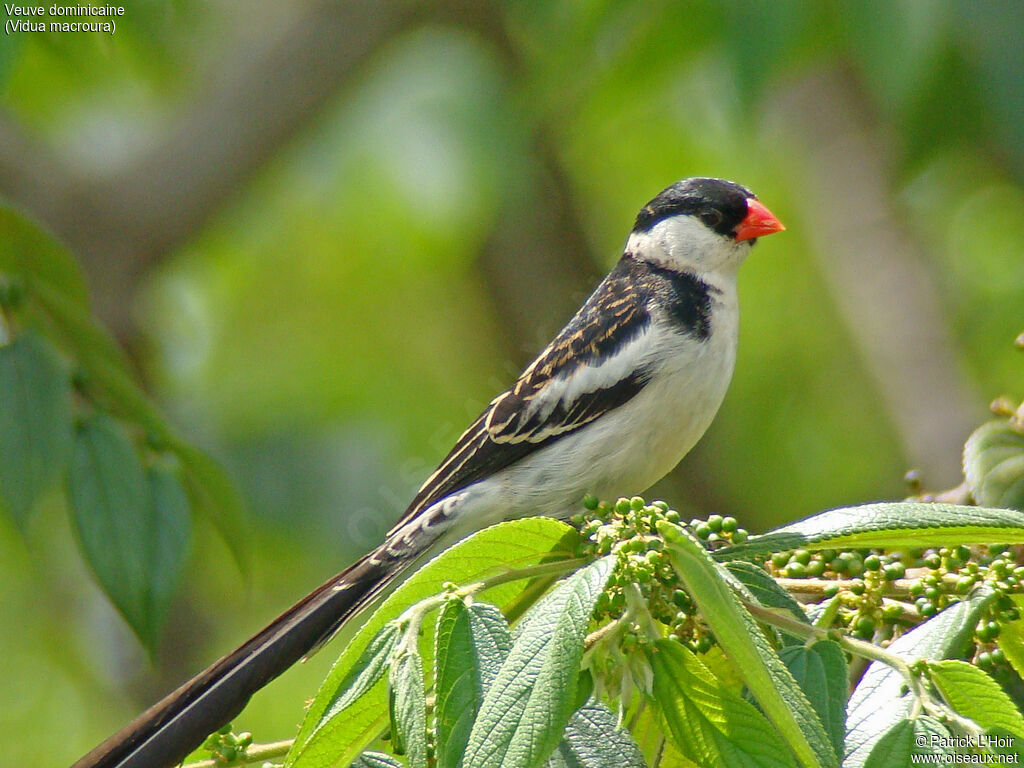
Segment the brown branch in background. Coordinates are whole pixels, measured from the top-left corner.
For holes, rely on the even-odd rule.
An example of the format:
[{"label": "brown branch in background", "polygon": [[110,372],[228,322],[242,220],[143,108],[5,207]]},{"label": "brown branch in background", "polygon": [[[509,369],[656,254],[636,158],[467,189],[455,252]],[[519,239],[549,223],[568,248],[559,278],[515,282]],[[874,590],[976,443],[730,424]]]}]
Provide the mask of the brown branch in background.
[{"label": "brown branch in background", "polygon": [[310,5],[295,17],[289,31],[281,35],[266,29],[262,41],[204,80],[210,83],[156,142],[134,162],[106,178],[86,177],[55,151],[27,134],[9,114],[0,114],[0,193],[54,230],[82,261],[90,278],[97,314],[122,338],[133,335],[129,312],[137,284],[150,267],[189,240],[281,146],[319,115],[347,79],[384,44],[416,21],[413,5],[400,3],[323,2]]},{"label": "brown branch in background", "polygon": [[939,295],[919,247],[907,234],[900,217],[900,208],[885,180],[892,178],[872,115],[846,72],[828,71],[805,77],[780,94],[769,107],[772,124],[789,137],[808,160],[792,172],[800,175],[801,202],[814,226],[808,228],[812,249],[848,331],[874,381],[889,416],[897,430],[907,459],[920,471],[927,486],[942,487],[960,482],[959,447],[983,414],[981,403],[956,353],[956,343],[940,305]]}]

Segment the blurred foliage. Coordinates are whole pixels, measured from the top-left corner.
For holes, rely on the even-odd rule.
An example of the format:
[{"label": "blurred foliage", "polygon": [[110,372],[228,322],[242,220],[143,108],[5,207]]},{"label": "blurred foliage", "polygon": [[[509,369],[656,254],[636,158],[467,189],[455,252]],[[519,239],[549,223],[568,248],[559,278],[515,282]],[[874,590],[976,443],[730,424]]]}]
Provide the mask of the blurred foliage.
[{"label": "blurred foliage", "polygon": [[[561,312],[580,300],[616,258],[637,208],[668,183],[688,175],[719,175],[751,186],[790,230],[759,245],[741,275],[743,327],[736,377],[721,414],[691,462],[719,511],[756,531],[830,506],[903,495],[904,446],[827,284],[807,234],[819,226],[807,209],[804,169],[808,148],[777,113],[779,99],[793,83],[820,71],[837,71],[853,85],[887,170],[886,190],[895,219],[925,256],[981,423],[987,397],[1021,391],[1020,361],[1011,348],[1024,298],[1024,56],[1014,37],[1022,27],[1020,3],[831,0],[821,3],[598,0],[589,3],[508,1],[497,7],[497,29],[425,23],[382,45],[300,135],[279,149],[180,250],[147,275],[138,295],[126,296],[145,335],[130,360],[177,431],[216,453],[241,481],[253,508],[254,570],[251,595],[244,592],[222,541],[200,519],[182,597],[175,603],[156,669],[147,667],[129,634],[75,560],[60,498],[45,497],[21,535],[0,524],[0,613],[19,618],[0,634],[0,731],[11,762],[35,763],[52,722],[63,724],[50,763],[75,757],[176,681],[214,657],[377,540],[470,419],[501,389],[564,317],[541,320],[530,338],[513,338],[481,267],[482,253],[513,198],[547,205],[558,190],[534,184],[540,142],[566,180],[594,270]],[[0,117],[19,120],[82,170],[111,179],[187,111],[190,97],[243,62],[254,42],[279,33],[308,5],[131,1],[115,36],[26,34],[0,38]],[[331,650],[259,697],[243,725],[263,739],[286,735],[267,730],[294,720]],[[686,507],[686,488],[669,483],[656,488]]]}]

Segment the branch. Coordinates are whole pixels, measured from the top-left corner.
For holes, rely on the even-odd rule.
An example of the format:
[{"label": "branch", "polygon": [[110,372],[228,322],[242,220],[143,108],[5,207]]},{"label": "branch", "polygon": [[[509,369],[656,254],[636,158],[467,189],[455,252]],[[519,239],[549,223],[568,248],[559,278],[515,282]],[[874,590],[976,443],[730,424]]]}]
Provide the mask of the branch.
[{"label": "branch", "polygon": [[131,329],[130,298],[139,279],[158,261],[193,237],[277,150],[322,111],[343,84],[386,42],[424,17],[416,3],[316,2],[300,13],[284,35],[272,35],[269,28],[251,52],[242,52],[219,72],[197,80],[210,83],[147,152],[116,173],[103,178],[86,177],[55,151],[27,133],[9,113],[0,113],[0,194],[44,222],[81,258],[91,279],[97,313],[123,338]]},{"label": "branch", "polygon": [[978,420],[980,399],[955,352],[957,345],[941,306],[941,300],[924,256],[907,232],[889,182],[893,175],[890,161],[881,150],[881,130],[847,72],[829,71],[808,76],[791,86],[772,105],[774,125],[791,139],[806,162],[794,168],[808,220],[816,225],[807,229],[821,272],[899,436],[908,460],[921,471],[928,485],[941,487],[959,480],[959,456],[951,447],[961,445]]}]

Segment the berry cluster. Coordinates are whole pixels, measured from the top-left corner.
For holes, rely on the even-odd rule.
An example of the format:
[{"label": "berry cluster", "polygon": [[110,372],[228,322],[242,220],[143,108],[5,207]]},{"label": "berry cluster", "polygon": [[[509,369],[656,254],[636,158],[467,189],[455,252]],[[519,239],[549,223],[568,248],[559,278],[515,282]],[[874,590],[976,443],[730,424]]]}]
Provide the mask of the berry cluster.
[{"label": "berry cluster", "polygon": [[[1016,551],[1008,546],[959,546],[888,552],[873,550],[797,550],[775,553],[763,561],[764,568],[803,603],[818,603],[835,598],[833,624],[854,636],[884,646],[906,631],[969,593],[978,584],[985,581],[999,593],[985,617],[977,624],[972,661],[999,677],[1012,674],[997,641],[1003,624],[1021,617],[1013,595],[1024,592],[1024,568]],[[626,656],[653,636],[672,636],[695,652],[707,652],[714,640],[671,566],[655,527],[660,520],[680,524],[681,515],[662,501],[648,503],[640,496],[608,503],[589,496],[584,502],[585,511],[571,518],[581,534],[581,554],[593,556],[616,555],[619,563],[598,603],[594,616],[601,625],[619,621],[618,650]],[[687,528],[711,550],[745,541],[748,535],[734,518],[711,515],[706,520],[690,520]]]},{"label": "berry cluster", "polygon": [[[662,501],[646,502],[642,497],[622,498],[613,503],[601,502],[589,495],[584,501],[585,512],[571,518],[583,537],[583,554],[601,556],[614,553],[618,558],[617,567],[605,591],[598,599],[595,616],[601,623],[620,620],[627,612],[630,594],[640,597],[650,618],[668,628],[667,633],[698,653],[709,650],[713,641],[707,629],[699,619],[693,602],[683,589],[663,547],[663,542],[655,528],[660,520],[680,524],[680,514]],[[748,532],[738,526],[735,518],[713,515],[705,520],[694,519],[689,522],[689,529],[711,549],[747,540]],[[640,621],[635,618],[621,635],[620,648],[627,653],[647,638]]]},{"label": "berry cluster", "polygon": [[869,550],[809,552],[801,549],[773,554],[765,563],[766,569],[799,597],[839,598],[840,606],[835,620],[854,636],[885,646],[907,628],[929,618],[969,593],[978,583],[987,582],[999,595],[975,630],[973,662],[988,671],[1009,673],[1004,655],[997,642],[1002,623],[1019,619],[1020,612],[1012,596],[1024,592],[1024,565],[1016,565],[1014,549],[1003,545],[970,547],[958,546],[891,552]]},{"label": "berry cluster", "polygon": [[232,726],[230,722],[214,733],[207,737],[203,744],[203,748],[211,753],[211,758],[216,764],[230,765],[245,760],[247,748],[253,743],[252,733],[246,732],[236,734],[232,732]]}]

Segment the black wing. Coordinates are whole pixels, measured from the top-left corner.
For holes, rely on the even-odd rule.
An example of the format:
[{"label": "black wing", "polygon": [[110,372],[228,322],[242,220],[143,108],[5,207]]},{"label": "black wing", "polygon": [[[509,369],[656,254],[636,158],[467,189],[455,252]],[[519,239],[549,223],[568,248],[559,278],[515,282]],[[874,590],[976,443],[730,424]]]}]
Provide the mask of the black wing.
[{"label": "black wing", "polygon": [[463,433],[450,453],[423,485],[395,528],[400,527],[419,512],[445,496],[500,471],[533,452],[573,432],[634,397],[648,381],[649,371],[641,367],[629,370],[615,380],[563,400],[556,393],[575,372],[616,355],[647,328],[651,320],[648,310],[649,282],[637,277],[648,268],[627,255],[608,275],[566,327],[521,375],[513,386],[493,400],[481,416]]}]

